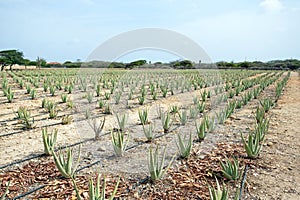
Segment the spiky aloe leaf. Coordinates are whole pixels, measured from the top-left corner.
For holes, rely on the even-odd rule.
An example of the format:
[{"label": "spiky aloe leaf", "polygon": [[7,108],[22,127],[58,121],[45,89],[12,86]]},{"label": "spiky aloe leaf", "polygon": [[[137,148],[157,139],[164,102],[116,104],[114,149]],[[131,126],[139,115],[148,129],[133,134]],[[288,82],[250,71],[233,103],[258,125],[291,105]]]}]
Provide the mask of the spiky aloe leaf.
[{"label": "spiky aloe leaf", "polygon": [[6,196],[9,192],[10,180],[7,184],[4,194],[1,196],[0,200],[5,200],[6,198]]},{"label": "spiky aloe leaf", "polygon": [[47,129],[48,128],[43,128],[42,130],[42,134],[44,149],[44,153],[47,155],[52,155],[54,150],[54,148],[57,138],[57,129],[53,129],[55,130],[51,133],[53,134],[48,134]]},{"label": "spiky aloe leaf", "polygon": [[57,167],[63,177],[68,178],[73,178],[74,176],[79,163],[80,158],[81,146],[79,146],[78,155],[78,156],[74,165],[74,167],[72,167],[74,161],[72,151],[70,148],[67,149],[65,153],[59,151],[58,154],[54,152],[53,153],[54,160]]}]

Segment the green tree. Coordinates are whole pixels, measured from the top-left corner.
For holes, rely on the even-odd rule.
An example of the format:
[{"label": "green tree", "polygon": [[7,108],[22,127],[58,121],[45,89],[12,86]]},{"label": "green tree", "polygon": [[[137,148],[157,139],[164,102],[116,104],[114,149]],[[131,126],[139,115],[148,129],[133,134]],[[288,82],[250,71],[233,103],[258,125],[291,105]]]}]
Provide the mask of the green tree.
[{"label": "green tree", "polygon": [[23,63],[25,67],[25,69],[27,69],[27,65],[28,67],[31,61],[28,59],[23,59]]},{"label": "green tree", "polygon": [[1,71],[5,69],[3,68],[6,66],[10,66],[10,70],[12,70],[12,66],[15,64],[23,64],[23,52],[16,50],[3,50],[1,51],[0,52],[0,57]]},{"label": "green tree", "polygon": [[48,64],[47,63],[46,60],[42,58],[38,57],[37,56],[36,64],[37,68],[41,69],[39,68],[44,67]]},{"label": "green tree", "polygon": [[135,67],[141,66],[146,64],[148,62],[145,60],[138,60],[134,61],[125,65],[125,68],[133,69]]}]

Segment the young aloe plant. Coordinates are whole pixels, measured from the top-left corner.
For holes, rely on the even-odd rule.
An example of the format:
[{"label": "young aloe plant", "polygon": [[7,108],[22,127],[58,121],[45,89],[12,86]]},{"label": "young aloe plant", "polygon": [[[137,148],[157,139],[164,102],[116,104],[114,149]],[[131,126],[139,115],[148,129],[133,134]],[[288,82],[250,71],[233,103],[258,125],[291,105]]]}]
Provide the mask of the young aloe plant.
[{"label": "young aloe plant", "polygon": [[57,139],[57,134],[58,130],[56,129],[55,128],[51,134],[48,134],[47,128],[43,128],[42,130],[42,134],[44,149],[44,153],[47,155],[52,155],[54,151],[54,147]]},{"label": "young aloe plant", "polygon": [[11,103],[14,97],[14,92],[12,92],[11,87],[8,87],[5,91],[4,89],[4,93],[7,98],[8,102]]},{"label": "young aloe plant", "polygon": [[140,120],[142,125],[148,124],[149,123],[148,118],[148,111],[150,110],[146,109],[144,110],[140,110],[138,111],[139,117]]},{"label": "young aloe plant", "polygon": [[246,142],[242,134],[241,133],[242,141],[243,143],[248,157],[250,158],[254,158],[258,157],[259,154],[262,147],[262,145],[260,144],[258,135],[252,134],[254,133],[249,133],[248,137],[248,141]]},{"label": "young aloe plant", "polygon": [[[100,173],[97,177],[97,181],[95,187],[92,178],[89,181],[88,188],[89,186],[89,200],[107,200],[105,192],[106,188],[106,178],[104,177],[102,188],[102,191],[100,188]],[[109,200],[113,200],[118,188],[120,180],[120,178],[119,178],[111,195],[109,199]],[[79,190],[77,187],[74,179],[72,179],[74,187],[76,192],[77,200],[81,200],[82,199],[80,196]]]},{"label": "young aloe plant", "polygon": [[170,113],[174,114],[178,113],[178,106],[176,105],[172,105],[170,108]]},{"label": "young aloe plant", "polygon": [[138,101],[140,105],[143,105],[145,101],[145,96],[140,96],[139,98],[138,96]]},{"label": "young aloe plant", "polygon": [[268,98],[265,99],[261,100],[263,101],[260,101],[261,106],[264,108],[265,112],[268,112],[274,105],[274,101],[272,99]]},{"label": "young aloe plant", "polygon": [[149,124],[147,129],[146,125],[143,125],[143,130],[144,134],[147,139],[148,142],[151,142],[153,140],[154,136],[154,125],[150,124]]},{"label": "young aloe plant", "polygon": [[20,120],[24,129],[33,129],[35,126],[35,122],[34,117],[31,117],[31,114],[29,110],[28,112],[28,109],[24,107],[20,107],[18,110],[17,116]]},{"label": "young aloe plant", "polygon": [[258,137],[260,142],[262,142],[263,141],[265,136],[268,131],[269,125],[269,119],[265,119],[261,120],[258,124],[257,122],[255,129],[255,133]]},{"label": "young aloe plant", "polygon": [[100,135],[104,127],[105,121],[105,116],[102,122],[100,119],[98,124],[96,119],[88,121],[89,124],[92,128],[95,134],[94,140],[95,138],[95,140],[99,140],[100,139]]},{"label": "young aloe plant", "polygon": [[220,164],[222,169],[222,172],[225,178],[229,180],[238,180],[240,177],[239,165],[239,161],[235,158],[233,158],[233,161],[231,161],[227,158],[226,157],[226,161],[222,162],[221,160]]},{"label": "young aloe plant", "polygon": [[149,148],[148,165],[151,180],[154,182],[161,179],[165,174],[171,165],[173,161],[175,156],[173,157],[168,166],[164,169],[164,166],[166,149],[165,147],[161,157],[161,161],[159,161],[159,148],[157,145],[154,153],[152,147]]},{"label": "young aloe plant", "polygon": [[196,131],[199,141],[205,140],[204,139],[207,135],[207,122],[208,118],[205,116],[203,120],[201,121],[200,125],[196,122],[198,121],[195,121]]},{"label": "young aloe plant", "polygon": [[173,121],[171,120],[170,113],[168,112],[164,112],[166,113],[162,113],[161,120],[164,131],[164,133],[167,133],[170,129],[172,125]]},{"label": "young aloe plant", "polygon": [[225,122],[227,115],[226,117],[226,113],[225,110],[220,110],[220,111],[216,113],[216,116],[219,124],[223,124]]},{"label": "young aloe plant", "polygon": [[208,186],[209,190],[210,198],[210,200],[228,200],[228,191],[226,187],[225,188],[225,184],[223,184],[223,188],[221,189],[220,185],[216,177],[217,188],[216,189],[210,186]]},{"label": "young aloe plant", "polygon": [[58,169],[64,178],[74,178],[79,162],[80,158],[81,146],[79,146],[78,155],[75,163],[72,162],[74,162],[73,153],[73,149],[68,148],[65,152],[62,152],[61,150],[57,153],[53,152],[53,155],[55,163]]},{"label": "young aloe plant", "polygon": [[186,124],[188,119],[187,115],[187,111],[183,110],[185,111],[179,112],[178,111],[178,115],[180,120],[181,125],[185,125]]},{"label": "young aloe plant", "polygon": [[62,125],[64,125],[71,124],[73,120],[73,117],[70,115],[66,115],[62,117]]},{"label": "young aloe plant", "polygon": [[61,97],[62,102],[65,103],[66,103],[68,99],[68,95],[66,94],[62,94]]},{"label": "young aloe plant", "polygon": [[257,107],[256,112],[255,118],[256,118],[257,123],[260,123],[265,117],[265,109],[263,107],[259,108],[261,107]]},{"label": "young aloe plant", "polygon": [[124,153],[128,144],[129,140],[129,135],[125,140],[125,133],[120,131],[115,132],[117,133],[111,132],[111,139],[114,150],[117,156],[123,156]]},{"label": "young aloe plant", "polygon": [[126,122],[127,124],[128,116],[125,114],[124,114],[120,116],[117,114],[116,115],[118,124],[119,128],[119,129],[121,132],[125,130]]},{"label": "young aloe plant", "polygon": [[193,143],[192,140],[192,135],[190,132],[189,139],[186,139],[186,137],[182,138],[179,132],[177,135],[178,141],[176,143],[181,158],[185,159],[190,155],[192,148]]},{"label": "young aloe plant", "polygon": [[197,104],[198,111],[199,113],[203,113],[205,109],[206,105],[206,102],[202,101],[201,104],[199,101]]}]

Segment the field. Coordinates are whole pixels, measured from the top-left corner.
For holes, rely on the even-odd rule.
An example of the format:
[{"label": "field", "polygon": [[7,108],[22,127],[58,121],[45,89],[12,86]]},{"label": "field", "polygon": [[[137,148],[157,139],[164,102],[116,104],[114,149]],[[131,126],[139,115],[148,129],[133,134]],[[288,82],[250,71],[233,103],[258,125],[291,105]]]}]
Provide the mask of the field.
[{"label": "field", "polygon": [[[235,193],[242,194],[242,199],[298,199],[300,194],[299,170],[296,165],[299,161],[299,131],[295,128],[299,122],[299,76],[298,72],[235,70],[197,70],[145,69],[141,70],[89,69],[49,69],[45,70],[26,70],[1,72],[0,77],[0,148],[0,197],[8,187],[7,198],[24,199],[37,199],[41,198],[60,199],[76,199],[74,182],[82,199],[88,199],[88,185],[90,178],[96,179],[97,174],[101,174],[101,180],[106,177],[106,194],[110,194],[120,179],[115,198],[122,199],[209,199],[209,186],[216,188],[216,180],[228,190],[230,199],[234,199]],[[68,149],[72,149],[74,161],[72,168],[76,172],[76,176],[61,173],[58,169],[54,157],[46,154],[62,155]],[[164,164],[156,170],[167,173],[161,177],[149,169],[150,151],[154,152],[158,146],[160,162],[165,148]],[[239,162],[236,169],[237,177],[224,175],[225,168],[220,162],[232,164],[235,159]],[[50,139],[57,130],[57,140],[52,150],[46,152],[42,132]],[[74,165],[79,156],[78,167]]]}]

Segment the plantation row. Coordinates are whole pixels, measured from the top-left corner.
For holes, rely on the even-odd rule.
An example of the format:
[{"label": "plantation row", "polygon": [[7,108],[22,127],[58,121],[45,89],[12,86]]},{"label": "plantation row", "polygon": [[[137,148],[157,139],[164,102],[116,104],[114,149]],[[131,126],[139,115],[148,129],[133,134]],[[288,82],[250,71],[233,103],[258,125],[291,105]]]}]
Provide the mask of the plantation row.
[{"label": "plantation row", "polygon": [[[183,105],[170,105],[167,109],[157,106],[157,116],[149,118],[149,109],[139,109],[138,116],[144,135],[149,143],[158,138],[153,124],[153,120],[159,120],[164,133],[172,131],[171,126],[184,126],[188,123],[193,123],[197,138],[197,142],[203,141],[209,133],[213,132],[217,124],[223,124],[236,109],[240,109],[253,99],[257,99],[262,91],[270,85],[276,82],[276,95],[274,99],[270,98],[261,99],[256,111],[256,127],[254,133],[249,133],[247,138],[241,137],[249,158],[255,158],[259,155],[260,149],[269,125],[269,119],[266,118],[266,114],[280,96],[283,88],[289,77],[281,78],[283,73],[268,73],[260,74],[256,72],[247,73],[236,72],[235,77],[228,72],[222,72],[222,79],[218,73],[213,72],[208,75],[195,74],[190,71],[183,75],[176,73],[168,73],[168,82],[162,72],[148,73],[136,72],[132,74],[122,75],[129,78],[122,77],[121,72],[112,72],[112,78],[99,79],[99,84],[94,84],[93,80],[101,74],[91,75],[87,72],[80,78],[76,78],[72,71],[61,80],[77,80],[79,85],[80,92],[87,95],[81,99],[74,100],[75,103],[87,99],[82,105],[98,104],[100,109],[102,100],[105,107],[103,111],[104,116],[112,112],[107,112],[110,105],[118,105],[118,100],[107,102],[111,99],[106,97],[108,93],[115,97],[116,92],[121,92],[121,98],[128,100],[135,100],[136,102],[130,106],[126,102],[125,107],[117,107],[119,112],[115,113],[118,127],[111,131],[111,143],[116,156],[123,156],[128,148],[128,143],[134,136],[127,127],[128,115],[125,110],[129,107],[142,105],[146,102],[141,103],[140,98],[145,97],[147,105],[158,99],[153,99],[153,94],[158,91],[160,100],[166,98],[198,90],[201,94],[193,96],[193,100]],[[58,169],[65,178],[71,178],[78,195],[78,200],[80,197],[74,177],[76,166],[72,157],[72,150],[68,149],[66,153],[53,151],[57,136],[57,130],[48,135],[47,129],[43,129],[43,140],[45,153],[53,156]],[[148,165],[151,180],[155,182],[163,177],[169,167],[164,169],[165,149],[160,161],[158,145],[155,149],[149,147]],[[185,159],[189,156],[193,146],[193,134],[177,134],[176,142],[180,158]],[[221,163],[225,179],[240,179],[240,168],[238,160],[233,158]],[[49,118],[57,117],[56,103],[45,94],[47,91],[39,89],[42,100],[42,106],[49,114]],[[25,107],[19,107],[17,117],[23,127],[29,129],[34,128],[34,119]],[[31,76],[27,71],[23,76],[21,73],[9,74],[13,81],[3,78],[5,95],[9,95],[8,90],[16,89],[18,82],[16,76],[21,77],[25,80]],[[88,122],[95,132],[95,139],[100,139],[106,118],[99,120],[95,119]],[[217,191],[210,187],[211,197],[220,194],[225,197],[229,195],[226,189],[217,188]],[[62,118],[62,122],[71,123],[73,117],[68,115]],[[57,92],[61,93],[61,101],[64,102],[63,94],[70,93],[56,87]],[[93,183],[90,182],[90,199],[95,193]],[[99,101],[88,100],[91,93],[91,98],[98,97]],[[86,120],[91,117],[85,109]],[[40,77],[51,75],[41,72]],[[98,96],[98,85],[101,89]],[[129,98],[131,91],[133,98]],[[177,81],[180,77],[183,81]],[[96,90],[89,93],[88,90]],[[67,81],[65,83],[71,84]]]}]

